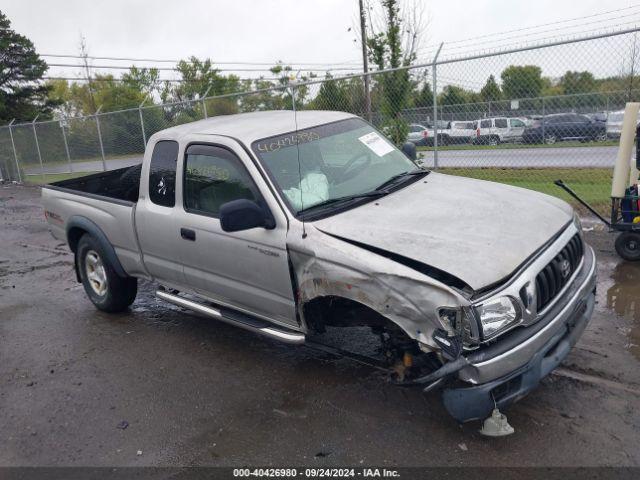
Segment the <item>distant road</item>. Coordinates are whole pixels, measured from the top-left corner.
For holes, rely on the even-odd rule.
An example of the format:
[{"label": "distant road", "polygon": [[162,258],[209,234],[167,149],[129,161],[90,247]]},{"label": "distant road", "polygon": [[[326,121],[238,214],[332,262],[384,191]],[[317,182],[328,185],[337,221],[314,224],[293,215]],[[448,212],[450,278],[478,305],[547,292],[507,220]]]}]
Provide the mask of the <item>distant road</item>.
[{"label": "distant road", "polygon": [[[438,152],[439,167],[475,168],[482,167],[525,168],[543,168],[547,167],[562,168],[586,168],[591,167],[610,168],[614,165],[618,147],[608,146],[604,147],[562,147],[477,149],[459,150],[442,150]],[[102,163],[99,159],[72,163],[72,172],[90,172],[102,170]],[[141,164],[143,156],[106,160],[108,170]],[[69,166],[61,162],[51,165],[44,164],[45,173],[69,173]],[[432,151],[424,151],[418,153],[427,168],[432,168],[434,164]],[[32,165],[24,169],[26,173],[34,175],[40,174],[40,166]]]},{"label": "distant road", "polygon": [[[92,161],[72,162],[71,166],[72,172],[88,172],[103,171],[102,160],[90,160]],[[112,170],[126,167],[142,163],[143,157],[132,157],[113,159],[107,159],[105,162],[108,170]],[[50,165],[44,163],[44,172],[48,174],[69,173],[69,165],[65,163],[57,163]],[[23,170],[28,175],[39,175],[41,170],[39,165],[31,165]]]},{"label": "distant road", "polygon": [[[457,167],[462,168],[485,167],[540,168],[548,167],[563,168],[583,168],[592,167],[609,168],[614,165],[618,148],[614,146],[604,147],[549,147],[531,148],[460,150],[443,150],[438,152],[439,167]],[[434,155],[432,151],[418,152],[426,167],[430,168],[434,166]]]}]

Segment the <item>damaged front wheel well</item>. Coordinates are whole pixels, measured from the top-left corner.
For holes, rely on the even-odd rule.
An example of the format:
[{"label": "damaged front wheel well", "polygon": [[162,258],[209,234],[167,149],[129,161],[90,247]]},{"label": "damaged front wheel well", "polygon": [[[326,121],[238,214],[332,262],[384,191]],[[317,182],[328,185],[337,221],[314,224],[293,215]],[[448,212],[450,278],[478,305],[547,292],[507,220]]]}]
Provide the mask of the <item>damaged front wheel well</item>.
[{"label": "damaged front wheel well", "polygon": [[303,305],[304,318],[309,329],[318,332],[324,332],[326,326],[339,327],[369,326],[375,334],[385,332],[395,335],[401,335],[409,338],[403,330],[396,324],[378,312],[363,304],[347,298],[336,296],[323,296],[312,299]]}]

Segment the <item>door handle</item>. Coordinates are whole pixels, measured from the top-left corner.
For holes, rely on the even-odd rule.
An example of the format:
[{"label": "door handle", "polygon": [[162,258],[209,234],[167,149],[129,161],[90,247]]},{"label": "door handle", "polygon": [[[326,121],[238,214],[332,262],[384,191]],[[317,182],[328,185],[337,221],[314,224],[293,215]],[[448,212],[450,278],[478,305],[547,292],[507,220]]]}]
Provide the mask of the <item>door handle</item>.
[{"label": "door handle", "polygon": [[180,231],[181,237],[186,240],[193,241],[197,240],[196,239],[196,233],[194,230],[186,228],[181,228]]}]

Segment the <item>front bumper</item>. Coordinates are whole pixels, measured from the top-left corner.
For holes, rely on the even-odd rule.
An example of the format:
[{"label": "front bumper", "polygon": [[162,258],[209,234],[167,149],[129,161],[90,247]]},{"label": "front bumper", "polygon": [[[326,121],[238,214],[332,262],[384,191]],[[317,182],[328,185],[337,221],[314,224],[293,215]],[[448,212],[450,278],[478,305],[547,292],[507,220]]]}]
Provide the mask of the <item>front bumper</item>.
[{"label": "front bumper", "polygon": [[459,378],[475,385],[471,387],[461,388],[451,388],[443,390],[443,401],[448,412],[460,422],[486,418],[491,412],[496,404],[500,409],[520,399],[537,386],[540,381],[562,362],[584,331],[591,317],[595,305],[596,267],[595,257],[592,249],[586,245],[584,260],[581,272],[565,295],[570,300],[561,302],[542,319],[532,335],[525,337],[532,326],[514,331],[506,342],[515,346],[505,351],[504,343],[500,342],[482,351],[476,352],[467,357],[471,364],[459,372]]}]

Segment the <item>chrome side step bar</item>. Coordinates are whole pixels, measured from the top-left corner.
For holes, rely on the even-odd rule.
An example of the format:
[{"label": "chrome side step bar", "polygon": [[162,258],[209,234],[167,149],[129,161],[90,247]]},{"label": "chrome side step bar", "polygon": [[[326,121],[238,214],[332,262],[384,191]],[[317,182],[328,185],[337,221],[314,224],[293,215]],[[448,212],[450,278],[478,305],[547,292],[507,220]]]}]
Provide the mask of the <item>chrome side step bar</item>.
[{"label": "chrome side step bar", "polygon": [[305,342],[305,335],[299,332],[289,331],[272,326],[265,321],[255,320],[249,317],[244,318],[234,312],[232,319],[230,315],[225,315],[225,311],[161,290],[157,290],[155,295],[159,298],[173,304],[224,322],[286,343],[295,344],[301,344]]}]

